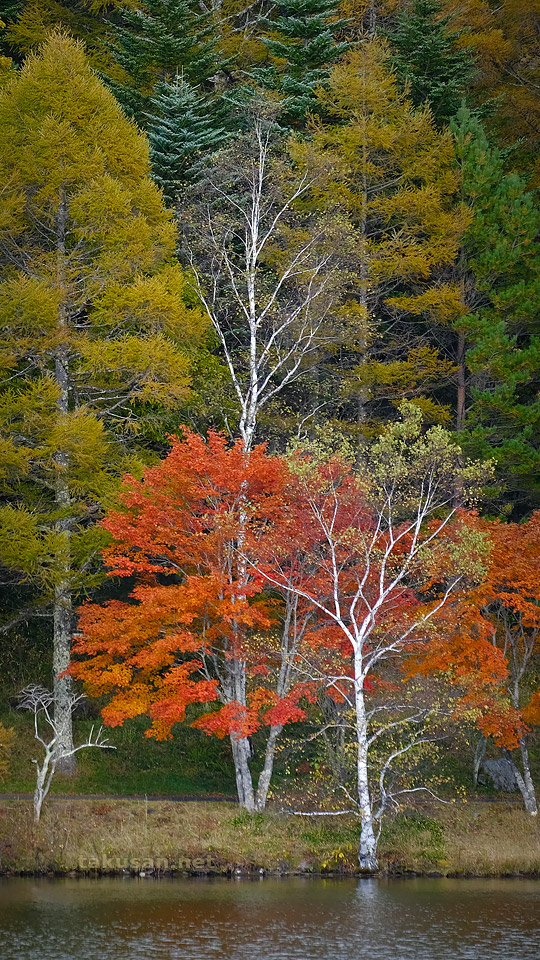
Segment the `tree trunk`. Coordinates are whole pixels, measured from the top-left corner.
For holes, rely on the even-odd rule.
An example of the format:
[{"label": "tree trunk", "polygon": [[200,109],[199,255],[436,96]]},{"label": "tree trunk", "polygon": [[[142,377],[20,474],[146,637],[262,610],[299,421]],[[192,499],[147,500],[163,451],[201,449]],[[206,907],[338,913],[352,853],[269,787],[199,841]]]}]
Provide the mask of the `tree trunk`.
[{"label": "tree trunk", "polygon": [[460,431],[464,429],[466,410],[466,372],[465,367],[466,345],[465,336],[460,332],[458,336],[457,359],[457,392],[456,415],[456,430]]},{"label": "tree trunk", "polygon": [[[69,455],[61,450],[55,454],[56,474],[55,499],[58,512],[56,527],[61,536],[61,544],[57,558],[58,568],[55,589],[53,624],[53,657],[54,713],[59,735],[58,750],[59,754],[73,752],[73,739],[71,705],[72,677],[63,676],[69,665],[71,657],[72,623],[72,600],[70,586],[71,560],[71,518],[70,514],[71,500],[66,474],[69,464]],[[65,272],[65,241],[67,217],[67,201],[64,193],[60,201],[57,222],[57,282],[64,295],[58,319],[61,336],[65,334],[68,325],[67,296]],[[55,364],[55,378],[59,388],[57,407],[60,419],[69,413],[69,356],[66,344],[61,342],[56,351]],[[59,760],[58,769],[63,773],[74,774],[76,766],[74,754]]]},{"label": "tree trunk", "polygon": [[378,871],[377,848],[377,838],[375,834],[373,813],[369,786],[368,771],[368,738],[367,721],[363,685],[364,679],[362,669],[356,663],[357,658],[355,656],[355,693],[357,736],[357,783],[358,797],[361,819],[361,831],[358,857],[360,868],[367,871]]},{"label": "tree trunk", "polygon": [[364,23],[367,34],[370,37],[374,37],[376,32],[377,20],[377,0],[369,0],[368,7],[364,15]]},{"label": "tree trunk", "polygon": [[251,754],[251,748],[248,738],[244,737],[236,737],[231,733],[230,737],[236,780],[239,804],[250,812],[254,812],[256,808],[251,771],[249,765],[249,761]]},{"label": "tree trunk", "polygon": [[267,797],[273,771],[273,765],[277,740],[282,730],[282,725],[271,726],[266,746],[264,766],[259,778],[255,800],[255,807],[257,811],[261,811],[265,809]]},{"label": "tree trunk", "polygon": [[33,800],[34,818],[34,822],[37,823],[40,821],[41,812],[44,796],[44,788],[43,779],[40,772],[38,775],[36,787]]},{"label": "tree trunk", "polygon": [[473,763],[473,785],[476,790],[478,783],[478,778],[481,766],[485,757],[487,746],[487,739],[482,735],[480,735],[476,745]]},{"label": "tree trunk", "polygon": [[527,746],[524,737],[519,743],[522,760],[523,772],[521,772],[509,750],[505,750],[504,753],[512,765],[518,786],[523,798],[525,809],[532,816],[537,816],[538,809],[535,791],[530,770],[530,764]]},{"label": "tree trunk", "polygon": [[72,700],[73,682],[71,677],[64,675],[69,666],[71,657],[72,623],[72,605],[68,581],[63,581],[55,587],[54,622],[53,672],[54,680],[54,713],[55,725],[58,731],[58,741],[57,746],[59,757],[57,768],[62,773],[72,775],[76,769],[75,755],[61,756],[72,752],[74,747],[72,721]]}]

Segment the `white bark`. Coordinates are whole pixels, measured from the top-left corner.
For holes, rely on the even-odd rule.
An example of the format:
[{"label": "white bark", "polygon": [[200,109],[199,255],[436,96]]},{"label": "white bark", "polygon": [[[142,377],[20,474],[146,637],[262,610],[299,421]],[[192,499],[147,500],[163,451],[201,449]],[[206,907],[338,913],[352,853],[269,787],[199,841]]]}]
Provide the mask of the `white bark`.
[{"label": "white bark", "polygon": [[[521,701],[521,684],[537,646],[538,637],[540,632],[538,628],[527,629],[524,625],[520,614],[517,615],[517,623],[512,612],[504,606],[500,606],[497,612],[504,631],[504,643],[503,650],[509,666],[510,680],[508,691],[515,709],[519,712]],[[505,751],[507,757],[511,762],[519,789],[522,795],[526,811],[533,816],[537,816],[538,808],[535,789],[531,774],[528,750],[525,735],[519,743],[522,766],[520,770],[511,752]],[[494,633],[494,643],[497,638]]]},{"label": "white bark", "polygon": [[[106,749],[116,749],[102,737],[103,730],[101,726],[96,734],[92,725],[88,738],[82,744],[66,746],[64,732],[56,718],[56,707],[54,695],[44,688],[37,686],[30,686],[21,691],[18,707],[34,712],[34,738],[42,746],[44,753],[41,763],[36,759],[32,761],[36,767],[36,786],[33,799],[34,817],[35,822],[39,822],[43,803],[49,791],[56,770],[60,768],[63,761],[68,760],[81,750],[91,746]],[[82,695],[74,696],[72,693],[66,705],[71,719],[74,706],[82,699]],[[41,731],[44,725],[48,730],[48,737]],[[54,703],[55,709],[54,717],[51,711]]]},{"label": "white bark", "polygon": [[510,751],[506,749],[504,752],[512,767],[518,787],[521,793],[526,811],[532,816],[538,816],[538,808],[535,790],[530,768],[530,764],[527,746],[524,738],[522,738],[519,745],[522,762],[522,771],[519,767]]},{"label": "white bark", "polygon": [[[314,181],[306,171],[288,191],[277,191],[271,184],[271,137],[262,120],[254,126],[255,154],[247,163],[246,170],[238,167],[234,194],[222,187],[218,177],[211,179],[209,188],[219,200],[219,211],[208,202],[205,212],[204,244],[210,250],[206,271],[201,265],[196,243],[188,251],[198,295],[219,339],[239,406],[239,432],[248,452],[253,446],[261,408],[304,373],[305,360],[330,339],[323,327],[334,300],[327,294],[335,252],[321,252],[322,233],[288,247],[279,270],[275,268],[272,280],[265,259],[271,246],[279,240],[280,231],[287,226],[294,206],[311,188]],[[237,350],[239,338],[245,343],[247,356]]]},{"label": "white bark", "polygon": [[[347,535],[339,528],[340,496],[339,478],[335,487],[326,474],[324,496],[316,483],[313,495],[307,479],[304,490],[307,505],[320,530],[321,538],[310,561],[313,567],[316,589],[292,580],[287,567],[276,561],[274,573],[260,571],[270,583],[304,599],[323,625],[327,621],[339,629],[350,645],[354,668],[354,677],[328,678],[328,684],[338,686],[343,694],[344,685],[352,683],[354,693],[347,698],[354,713],[357,748],[357,799],[348,795],[350,800],[357,804],[362,823],[358,862],[363,870],[377,870],[378,825],[388,805],[397,794],[388,791],[385,780],[393,760],[431,738],[421,732],[429,711],[391,704],[366,711],[365,682],[387,660],[402,660],[410,643],[426,643],[428,623],[445,604],[461,579],[460,571],[450,572],[446,588],[430,608],[401,625],[395,622],[390,630],[385,630],[385,613],[388,609],[393,621],[399,593],[408,589],[411,576],[421,574],[427,552],[444,532],[455,512],[451,502],[455,478],[445,465],[438,476],[440,460],[436,441],[430,457],[425,453],[429,446],[422,440],[417,453],[426,469],[419,478],[414,502],[407,490],[407,520],[399,513],[403,490],[393,464],[378,470],[376,507],[371,527],[363,527],[365,493],[358,484],[358,518],[353,515],[350,503],[347,508]],[[410,741],[392,753],[383,764],[379,779],[379,806],[376,812],[370,789],[370,747],[391,727],[400,727]],[[403,715],[398,720],[378,723],[379,710],[393,710]],[[413,435],[395,450],[411,449],[415,442]],[[408,460],[403,468],[407,477]]]},{"label": "white bark", "polygon": [[368,723],[363,686],[364,678],[361,652],[357,651],[355,655],[355,701],[357,745],[357,781],[358,803],[361,820],[361,831],[358,857],[360,868],[369,871],[378,870],[377,849],[377,838],[375,834],[373,807],[370,793],[368,763],[369,744],[368,739]]}]

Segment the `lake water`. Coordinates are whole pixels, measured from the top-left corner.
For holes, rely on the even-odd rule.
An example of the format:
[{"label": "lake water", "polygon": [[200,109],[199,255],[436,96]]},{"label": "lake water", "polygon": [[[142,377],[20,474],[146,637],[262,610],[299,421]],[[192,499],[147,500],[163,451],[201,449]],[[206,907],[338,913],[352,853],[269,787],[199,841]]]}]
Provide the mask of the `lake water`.
[{"label": "lake water", "polygon": [[4,960],[209,960],[365,960],[523,960],[540,960],[540,882],[529,880],[375,880],[268,879],[252,881],[242,880],[54,879],[0,879],[0,957]]}]

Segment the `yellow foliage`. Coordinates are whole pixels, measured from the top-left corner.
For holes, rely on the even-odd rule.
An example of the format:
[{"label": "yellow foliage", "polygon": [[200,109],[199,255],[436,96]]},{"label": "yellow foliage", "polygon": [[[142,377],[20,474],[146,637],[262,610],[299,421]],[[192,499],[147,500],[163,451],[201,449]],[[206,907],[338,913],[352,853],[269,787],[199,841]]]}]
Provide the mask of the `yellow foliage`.
[{"label": "yellow foliage", "polygon": [[103,534],[94,525],[127,463],[126,436],[159,429],[159,417],[189,397],[191,359],[199,356],[208,327],[175,257],[176,237],[175,223],[151,177],[147,141],[88,65],[81,45],[57,32],[0,88],[0,176],[3,200],[0,210],[0,369],[5,374],[0,406],[0,480],[11,505],[0,510],[0,560],[40,585],[48,598],[56,582],[89,583]]},{"label": "yellow foliage", "polygon": [[14,736],[14,731],[5,727],[0,722],[0,781],[6,774],[8,769],[9,755]]}]

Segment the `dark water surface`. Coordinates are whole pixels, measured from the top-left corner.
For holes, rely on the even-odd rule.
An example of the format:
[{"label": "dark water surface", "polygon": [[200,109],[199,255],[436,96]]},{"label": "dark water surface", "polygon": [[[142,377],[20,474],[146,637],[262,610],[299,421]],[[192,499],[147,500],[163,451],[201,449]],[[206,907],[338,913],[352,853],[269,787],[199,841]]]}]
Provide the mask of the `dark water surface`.
[{"label": "dark water surface", "polygon": [[244,960],[404,960],[540,960],[540,881],[527,880],[343,880],[295,879],[251,881],[144,880],[140,879],[56,880],[16,878],[0,880],[0,957],[5,960],[213,960],[218,957]]}]

